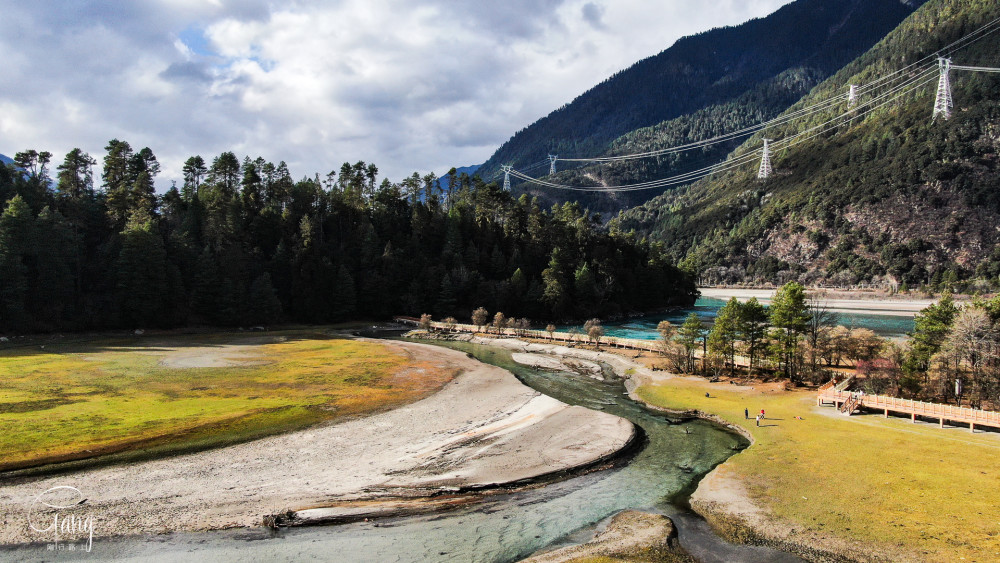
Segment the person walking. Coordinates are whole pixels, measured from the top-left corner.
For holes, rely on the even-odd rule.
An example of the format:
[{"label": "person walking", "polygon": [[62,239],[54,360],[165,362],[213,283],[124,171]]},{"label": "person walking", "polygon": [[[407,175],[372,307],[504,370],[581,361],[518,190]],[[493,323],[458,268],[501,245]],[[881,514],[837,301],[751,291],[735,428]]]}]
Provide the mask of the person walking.
[{"label": "person walking", "polygon": [[763,409],[761,409],[760,414],[760,416],[762,419],[765,418],[765,410]]},{"label": "person walking", "polygon": [[762,415],[757,415],[756,420],[756,426],[760,427],[760,421],[762,417]]},{"label": "person walking", "polygon": [[747,420],[749,419],[748,408],[745,408],[744,412],[745,418],[745,420]]}]

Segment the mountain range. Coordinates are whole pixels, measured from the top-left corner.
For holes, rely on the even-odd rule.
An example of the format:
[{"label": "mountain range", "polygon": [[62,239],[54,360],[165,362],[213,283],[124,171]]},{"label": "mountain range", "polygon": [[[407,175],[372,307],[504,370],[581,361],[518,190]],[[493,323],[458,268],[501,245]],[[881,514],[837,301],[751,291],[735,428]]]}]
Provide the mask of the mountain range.
[{"label": "mountain range", "polygon": [[[478,170],[484,178],[495,177],[502,163],[536,176],[548,173],[547,154],[568,158],[620,154],[694,141],[774,117],[801,98],[804,94],[879,41],[924,2],[892,0],[796,0],[766,17],[735,26],[716,29],[679,40],[673,46],[618,73],[514,135]],[[686,170],[723,156],[736,147],[735,142],[705,151],[693,151],[684,158],[661,158],[615,166],[562,171],[549,180],[571,185],[619,185]],[[593,210],[611,212],[641,203],[663,191],[647,191],[597,196],[522,185],[524,189],[550,203],[574,199]]]},{"label": "mountain range", "polygon": [[[932,118],[938,76],[936,54],[950,56],[956,65],[1000,67],[1000,5],[992,0],[930,0],[870,50],[812,90],[785,114],[801,111],[834,98],[852,84],[874,84],[854,115],[836,121],[844,105],[765,131],[769,138],[799,140],[774,154],[774,174],[764,181],[757,178],[756,160],[656,198],[613,219],[612,227],[657,240],[688,269],[701,274],[703,283],[776,282],[792,279],[813,283],[844,285],[871,283],[891,287],[927,285],[939,289],[990,291],[1000,283],[1000,192],[1000,78],[993,74],[952,70],[953,116]],[[760,152],[761,135],[757,135],[730,154],[730,160]],[[831,118],[835,126],[797,137]]]}]

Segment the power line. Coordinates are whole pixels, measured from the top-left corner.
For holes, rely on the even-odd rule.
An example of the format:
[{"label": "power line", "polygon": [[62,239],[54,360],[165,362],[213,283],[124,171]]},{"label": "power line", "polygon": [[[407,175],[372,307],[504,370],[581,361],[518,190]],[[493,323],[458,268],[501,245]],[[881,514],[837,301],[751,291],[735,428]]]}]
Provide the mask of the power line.
[{"label": "power line", "polygon": [[[511,175],[521,180],[542,186],[574,191],[637,191],[687,183],[718,173],[733,169],[755,160],[760,151],[752,151],[715,165],[667,178],[620,186],[573,186],[555,183],[533,178],[516,170],[511,170]],[[854,117],[864,117],[878,109],[932,82],[932,72],[928,71],[910,79],[877,97],[861,103],[862,110]],[[779,141],[774,142],[774,146],[788,148],[809,140],[836,128],[844,118],[851,116],[855,111],[851,110],[821,124]],[[810,133],[814,133],[803,139],[797,140]],[[879,104],[873,105],[880,100]]]},{"label": "power line", "polygon": [[[504,174],[506,190],[509,186],[510,176],[545,187],[579,191],[623,191],[644,190],[692,182],[710,175],[730,170],[755,159],[758,153],[762,156],[758,175],[764,180],[773,173],[770,148],[781,146],[786,149],[821,135],[841,125],[843,119],[862,117],[930,83],[928,79],[936,69],[946,78],[948,73],[940,71],[941,62],[924,63],[947,51],[957,52],[1000,30],[1000,16],[974,31],[929,55],[889,74],[861,85],[850,84],[847,92],[796,110],[788,111],[773,119],[714,137],[669,148],[626,155],[585,158],[560,158],[556,155],[549,155],[547,159],[516,170],[511,166],[504,166],[494,177]],[[618,186],[572,186],[533,178],[526,173],[549,163],[549,175],[555,175],[557,160],[583,166],[587,163],[604,163],[653,157],[693,150],[749,136],[766,129],[809,117],[838,105],[846,100],[848,111],[818,125],[772,143],[771,139],[764,139],[764,149],[754,151],[696,170],[656,180]],[[949,65],[949,69],[1000,73],[1000,68]],[[861,96],[878,88],[889,89],[862,102]],[[950,96],[950,82],[947,91]]]},{"label": "power line", "polygon": [[963,49],[1000,29],[1000,18],[996,18],[974,31],[929,55],[894,72],[865,84],[849,86],[849,93],[839,94],[829,99],[795,111],[787,112],[773,119],[718,136],[673,147],[624,155],[592,157],[586,158],[558,158],[558,160],[568,162],[584,162],[603,163],[648,158],[700,148],[749,136],[764,129],[784,124],[792,120],[822,111],[846,99],[849,107],[855,104],[859,96],[872,90],[885,82],[898,80],[898,76],[911,71],[919,75],[934,67],[925,63],[938,57],[942,53],[949,50],[956,51]]}]

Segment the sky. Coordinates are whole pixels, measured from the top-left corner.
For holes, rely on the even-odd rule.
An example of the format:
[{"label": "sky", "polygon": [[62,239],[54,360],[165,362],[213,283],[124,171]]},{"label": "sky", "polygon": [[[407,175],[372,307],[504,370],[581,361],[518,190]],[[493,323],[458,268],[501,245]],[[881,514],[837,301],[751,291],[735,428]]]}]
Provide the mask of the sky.
[{"label": "sky", "polygon": [[445,0],[332,0],[328,1],[194,0],[44,1],[0,0],[0,152],[9,156],[28,148],[53,152],[53,167],[75,146],[102,160],[109,139],[127,140],[136,150],[150,146],[163,167],[157,183],[161,190],[180,178],[183,161],[196,154],[209,161],[223,151],[276,162],[285,160],[295,178],[339,170],[341,162],[371,161],[394,182],[415,171],[442,173],[452,167],[482,163],[509,137],[630,64],[666,49],[680,37],[766,15],[789,0],[537,0],[469,1]]}]

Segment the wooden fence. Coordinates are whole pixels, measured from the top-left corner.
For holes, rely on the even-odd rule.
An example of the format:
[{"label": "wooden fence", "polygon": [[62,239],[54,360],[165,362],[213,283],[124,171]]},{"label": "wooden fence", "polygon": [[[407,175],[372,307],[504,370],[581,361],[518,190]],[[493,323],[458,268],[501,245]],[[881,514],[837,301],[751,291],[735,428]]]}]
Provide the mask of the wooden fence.
[{"label": "wooden fence", "polygon": [[[482,330],[480,326],[457,323],[452,325],[437,321],[431,321],[431,327],[438,330],[447,331],[473,333],[482,332],[499,336],[523,337],[562,342],[584,344],[593,343],[586,334],[576,334],[556,331],[551,333],[541,330],[510,328],[498,329],[488,326]],[[663,352],[663,345],[658,340],[648,340],[624,338],[611,336],[601,336],[600,345],[613,348],[638,350],[659,353]],[[400,323],[420,327],[420,320],[413,317],[403,317],[397,316],[392,319]]]},{"label": "wooden fence", "polygon": [[913,423],[918,416],[939,420],[939,426],[943,427],[946,421],[963,424],[968,424],[973,432],[976,425],[1000,428],[1000,412],[982,410],[965,407],[925,402],[879,395],[865,395],[855,392],[850,392],[824,386],[818,393],[817,404],[822,405],[831,401],[837,407],[853,398],[858,398],[857,409],[864,408],[884,411],[884,417],[888,417],[890,412],[900,414],[909,414]]}]

